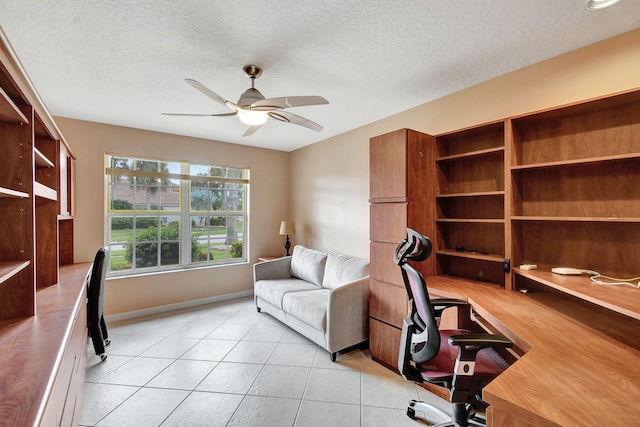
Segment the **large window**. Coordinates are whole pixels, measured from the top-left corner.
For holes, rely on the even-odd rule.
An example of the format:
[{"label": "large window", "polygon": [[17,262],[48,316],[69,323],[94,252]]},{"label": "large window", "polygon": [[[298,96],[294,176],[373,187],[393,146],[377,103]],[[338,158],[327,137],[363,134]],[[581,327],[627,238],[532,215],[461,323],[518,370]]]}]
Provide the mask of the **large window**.
[{"label": "large window", "polygon": [[246,261],[245,238],[247,231],[247,192],[249,173],[248,169],[113,155],[106,155],[107,209],[106,239],[111,249],[110,273],[115,274],[131,274],[213,264],[225,264]]}]

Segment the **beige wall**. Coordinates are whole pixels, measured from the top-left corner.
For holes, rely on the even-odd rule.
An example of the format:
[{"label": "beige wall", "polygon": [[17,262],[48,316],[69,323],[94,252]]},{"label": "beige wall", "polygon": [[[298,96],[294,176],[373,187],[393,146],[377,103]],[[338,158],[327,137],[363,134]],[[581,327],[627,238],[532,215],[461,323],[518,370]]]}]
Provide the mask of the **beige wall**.
[{"label": "beige wall", "polygon": [[249,263],[231,266],[195,269],[137,277],[108,280],[105,290],[105,313],[110,314],[128,312],[158,306],[252,290],[252,265],[260,255],[279,254],[282,250],[283,240],[278,234],[280,221],[285,218],[289,211],[288,165],[290,156],[286,152],[276,151],[108,125],[63,118],[55,119],[76,155],[76,214],[74,222],[75,262],[92,261],[95,251],[104,243],[104,153],[126,154],[250,168],[249,245]]},{"label": "beige wall", "polygon": [[519,70],[346,133],[298,150],[291,153],[292,183],[291,205],[298,232],[296,238],[312,247],[338,251],[369,258],[368,175],[368,142],[371,137],[402,128],[409,128],[434,135],[495,120],[640,87],[640,28],[619,36]]},{"label": "beige wall", "polygon": [[613,38],[528,67],[307,147],[288,153],[60,118],[57,122],[77,157],[77,213],[75,221],[75,241],[76,261],[88,261],[103,242],[104,217],[103,156],[105,152],[139,155],[149,154],[156,157],[249,167],[251,171],[249,264],[193,270],[109,281],[106,292],[105,311],[110,314],[251,290],[251,264],[259,255],[278,254],[282,249],[282,238],[277,235],[280,219],[296,220],[296,234],[291,241],[324,250],[333,250],[365,258],[369,258],[369,175],[368,144],[371,137],[405,127],[435,135],[464,127],[612,93],[640,87],[640,29]]}]

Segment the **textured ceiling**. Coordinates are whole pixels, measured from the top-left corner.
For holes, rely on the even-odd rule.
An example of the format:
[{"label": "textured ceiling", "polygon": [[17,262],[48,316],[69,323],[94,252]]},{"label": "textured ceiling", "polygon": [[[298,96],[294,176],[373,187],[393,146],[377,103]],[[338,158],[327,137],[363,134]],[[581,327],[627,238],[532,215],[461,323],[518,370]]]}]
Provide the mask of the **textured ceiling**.
[{"label": "textured ceiling", "polygon": [[[356,0],[348,1],[330,0],[135,0],[0,0],[0,23],[39,92],[53,115],[288,151],[325,139],[531,64],[598,41],[640,27],[640,0],[624,0],[609,9],[589,12],[584,7],[586,0]],[[289,110],[325,126],[321,132],[271,120],[251,137],[241,137],[247,127],[234,118],[193,118],[162,116],[161,112],[224,113],[229,111],[184,82],[185,77],[195,79],[225,98],[235,102],[250,84],[241,67],[252,63],[265,69],[255,86],[267,97],[319,94],[329,100],[329,105],[300,107]]]}]

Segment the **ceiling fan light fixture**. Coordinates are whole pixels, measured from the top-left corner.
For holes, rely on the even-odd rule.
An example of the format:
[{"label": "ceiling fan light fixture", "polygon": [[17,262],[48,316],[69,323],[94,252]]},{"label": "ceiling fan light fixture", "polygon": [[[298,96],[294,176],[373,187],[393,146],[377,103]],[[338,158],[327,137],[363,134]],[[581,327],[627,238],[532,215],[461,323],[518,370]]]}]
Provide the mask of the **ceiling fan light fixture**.
[{"label": "ceiling fan light fixture", "polygon": [[621,0],[591,0],[584,6],[589,10],[600,10],[606,8],[615,4],[619,2]]},{"label": "ceiling fan light fixture", "polygon": [[257,126],[262,125],[267,122],[268,117],[266,113],[262,111],[244,110],[239,110],[238,113],[239,119],[245,124],[251,126]]}]

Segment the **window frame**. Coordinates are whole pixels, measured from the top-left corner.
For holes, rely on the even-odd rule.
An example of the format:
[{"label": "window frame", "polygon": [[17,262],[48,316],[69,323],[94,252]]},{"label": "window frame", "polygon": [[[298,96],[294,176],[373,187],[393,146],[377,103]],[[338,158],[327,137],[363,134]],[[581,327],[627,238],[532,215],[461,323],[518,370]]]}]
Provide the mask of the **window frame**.
[{"label": "window frame", "polygon": [[[250,169],[246,167],[224,166],[140,156],[110,153],[105,153],[105,217],[104,234],[105,244],[110,247],[131,245],[131,261],[126,268],[113,270],[110,261],[108,272],[109,277],[128,276],[135,276],[154,273],[239,264],[248,262],[248,212],[250,176]],[[227,228],[225,244],[224,258],[213,258],[216,252],[212,247],[214,239],[213,228],[210,219],[215,217]],[[157,204],[151,205],[147,191],[147,209],[140,208],[136,199],[139,189],[153,188],[146,183],[141,185],[137,182],[139,178],[156,180],[158,184],[155,198]],[[137,247],[145,244],[156,245],[157,261],[152,267],[141,267],[136,265]],[[113,190],[115,186],[123,187],[128,186],[131,190],[131,201],[125,200],[131,205],[131,209],[113,209]],[[195,232],[191,220],[196,217],[207,217],[208,221],[204,240],[196,237],[197,241],[205,240],[199,252],[194,253],[193,241]],[[165,190],[162,181],[167,183],[169,179],[178,185],[179,196],[176,209],[164,209],[162,195],[171,190]],[[142,218],[156,218],[157,239],[147,241],[138,241],[139,234],[148,229],[138,229],[136,225]],[[132,221],[128,240],[114,241],[113,236],[112,219],[128,218]],[[207,208],[198,210],[192,209],[191,197],[193,188],[209,188]],[[162,265],[163,243],[179,242],[179,252],[176,263]],[[178,219],[179,239],[163,239],[162,229],[164,217]],[[221,192],[221,198],[225,198],[232,193],[237,195],[232,209],[220,202],[217,209],[213,203],[213,193]],[[236,250],[228,240],[230,236],[241,237],[237,240],[242,241],[240,257],[233,256]],[[140,162],[156,162],[158,166],[155,171],[135,169]],[[193,175],[193,170],[204,169],[210,173],[224,171],[225,176],[205,175]],[[124,161],[130,168],[112,167],[112,159]],[[113,176],[129,179],[127,183],[113,183]],[[240,228],[236,225],[234,233],[228,234],[228,227],[241,222]],[[206,259],[193,261],[194,254],[202,258],[201,252],[206,254]],[[158,171],[163,163],[174,170]],[[194,187],[193,182],[206,183],[205,187]],[[175,169],[179,165],[180,173]],[[150,205],[156,209],[149,209]]]}]

